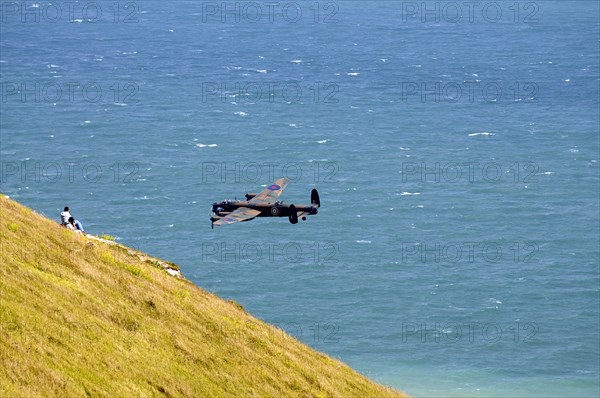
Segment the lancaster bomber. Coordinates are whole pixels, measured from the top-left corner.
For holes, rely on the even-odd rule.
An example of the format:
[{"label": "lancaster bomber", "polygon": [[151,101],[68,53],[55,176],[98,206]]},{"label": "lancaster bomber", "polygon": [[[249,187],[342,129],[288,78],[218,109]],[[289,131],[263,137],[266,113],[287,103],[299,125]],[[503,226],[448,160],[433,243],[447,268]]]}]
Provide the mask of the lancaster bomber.
[{"label": "lancaster bomber", "polygon": [[212,223],[211,228],[215,225],[224,225],[251,220],[257,217],[288,217],[290,223],[294,224],[298,223],[299,218],[305,221],[307,215],[317,214],[320,203],[319,195],[316,189],[312,189],[311,194],[311,205],[303,205],[285,204],[281,201],[277,200],[290,181],[286,178],[281,178],[257,194],[251,193],[245,193],[246,201],[234,200],[226,200],[212,204],[212,210],[214,214],[210,219]]}]

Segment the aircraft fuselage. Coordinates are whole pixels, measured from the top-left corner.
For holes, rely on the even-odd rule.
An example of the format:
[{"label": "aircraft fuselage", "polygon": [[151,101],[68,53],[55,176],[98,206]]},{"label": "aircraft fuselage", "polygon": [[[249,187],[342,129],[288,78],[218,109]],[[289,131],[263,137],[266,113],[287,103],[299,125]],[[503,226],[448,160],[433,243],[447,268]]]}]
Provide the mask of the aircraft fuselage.
[{"label": "aircraft fuselage", "polygon": [[224,200],[224,201],[212,203],[212,211],[219,216],[224,216],[232,212],[238,208],[243,207],[260,211],[257,217],[289,217],[291,213],[305,212],[308,214],[318,214],[318,207],[314,205],[296,205],[292,208],[290,205],[278,202],[272,204],[262,203],[252,203],[248,201],[232,200]]}]

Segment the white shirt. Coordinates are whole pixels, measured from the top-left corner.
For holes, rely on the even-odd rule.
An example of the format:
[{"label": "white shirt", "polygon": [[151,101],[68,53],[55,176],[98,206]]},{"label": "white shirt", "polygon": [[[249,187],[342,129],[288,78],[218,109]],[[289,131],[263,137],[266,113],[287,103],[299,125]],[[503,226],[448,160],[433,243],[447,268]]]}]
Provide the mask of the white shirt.
[{"label": "white shirt", "polygon": [[68,223],[68,221],[71,216],[70,212],[68,211],[64,211],[60,213],[61,218],[61,222],[63,225]]}]

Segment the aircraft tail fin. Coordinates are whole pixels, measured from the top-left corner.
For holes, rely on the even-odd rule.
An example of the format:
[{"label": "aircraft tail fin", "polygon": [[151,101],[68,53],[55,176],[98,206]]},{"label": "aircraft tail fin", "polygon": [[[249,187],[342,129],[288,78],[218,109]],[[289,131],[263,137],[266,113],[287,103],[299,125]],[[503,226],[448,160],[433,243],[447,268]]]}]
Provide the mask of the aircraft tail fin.
[{"label": "aircraft tail fin", "polygon": [[316,189],[312,189],[311,194],[311,204],[313,205],[317,205],[317,207],[320,207],[320,200],[318,192]]}]

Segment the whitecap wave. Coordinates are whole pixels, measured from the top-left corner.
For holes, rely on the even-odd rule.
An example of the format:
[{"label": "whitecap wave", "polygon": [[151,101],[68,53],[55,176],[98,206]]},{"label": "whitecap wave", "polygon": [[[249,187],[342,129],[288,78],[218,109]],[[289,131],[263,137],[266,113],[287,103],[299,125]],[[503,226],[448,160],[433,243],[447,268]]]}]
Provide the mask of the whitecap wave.
[{"label": "whitecap wave", "polygon": [[471,133],[467,135],[471,137],[476,136],[494,136],[495,134],[496,133],[486,132],[480,132],[476,133]]}]

